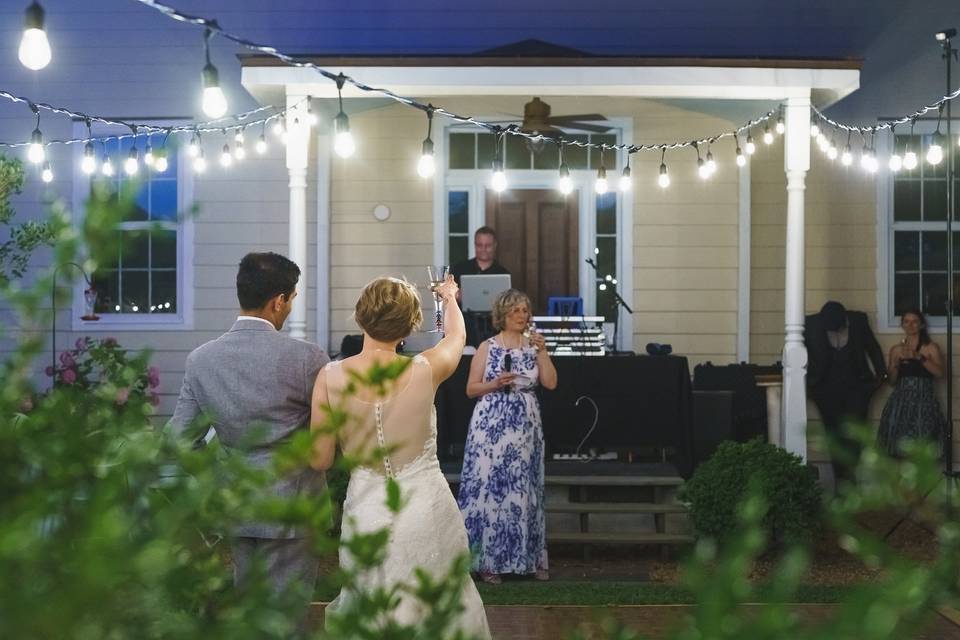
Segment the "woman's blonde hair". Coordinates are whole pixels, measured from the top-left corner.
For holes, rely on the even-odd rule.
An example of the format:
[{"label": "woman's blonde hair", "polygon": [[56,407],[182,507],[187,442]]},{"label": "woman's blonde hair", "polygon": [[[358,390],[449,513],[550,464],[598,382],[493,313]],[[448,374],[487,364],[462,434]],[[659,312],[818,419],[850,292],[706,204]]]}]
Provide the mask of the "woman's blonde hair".
[{"label": "woman's blonde hair", "polygon": [[354,316],[356,321],[366,334],[377,340],[385,342],[404,339],[412,333],[414,329],[420,325],[423,319],[420,299],[416,286],[404,280],[390,277],[380,277],[367,284],[362,291],[356,304]]},{"label": "woman's blonde hair", "polygon": [[528,296],[522,291],[515,289],[508,289],[499,294],[493,302],[492,313],[492,324],[495,329],[500,330],[504,330],[506,317],[513,308],[524,302],[527,306],[528,312],[532,313],[532,304]]}]

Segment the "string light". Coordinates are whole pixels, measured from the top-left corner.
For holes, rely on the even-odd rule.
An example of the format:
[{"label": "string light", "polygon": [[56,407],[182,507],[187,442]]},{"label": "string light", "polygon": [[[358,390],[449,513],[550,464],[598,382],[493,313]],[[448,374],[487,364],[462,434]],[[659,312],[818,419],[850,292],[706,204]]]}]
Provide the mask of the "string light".
[{"label": "string light", "polygon": [[273,127],[273,132],[278,138],[283,139],[286,134],[285,129],[285,125],[284,120],[280,117],[275,123]]},{"label": "string light", "polygon": [[200,135],[198,132],[194,131],[193,135],[192,135],[187,147],[187,152],[188,156],[192,158],[196,158],[200,155],[201,151],[201,145]]},{"label": "string light", "polygon": [[812,138],[817,138],[820,134],[820,130],[818,125],[814,123],[815,124],[811,124],[810,130],[810,134]]},{"label": "string light", "polygon": [[145,148],[143,159],[144,165],[152,168],[155,164],[155,155],[152,147],[150,143],[148,138]]},{"label": "string light", "polygon": [[756,146],[752,137],[752,135],[748,130],[748,135],[744,146],[744,150],[747,155],[753,155],[756,150]]},{"label": "string light", "polygon": [[602,164],[598,169],[595,184],[595,191],[599,196],[607,193],[609,187],[607,179],[607,174],[606,169]]},{"label": "string light", "polygon": [[705,166],[707,170],[709,177],[715,174],[717,170],[717,165],[712,154],[709,143],[708,143]]},{"label": "string light", "polygon": [[307,99],[306,113],[307,113],[306,119],[308,126],[316,126],[319,121],[318,117],[313,110],[312,100],[312,96],[308,96]]},{"label": "string light", "polygon": [[202,71],[202,110],[208,117],[216,119],[223,117],[227,113],[228,106],[226,98],[220,86],[218,69],[211,63],[209,43],[214,34],[212,30],[207,28],[204,35],[204,48],[206,64]]},{"label": "string light", "polygon": [[664,189],[670,186],[670,179],[665,161],[665,153],[666,149],[662,149],[661,162],[659,169],[658,182],[659,187]]},{"label": "string light", "polygon": [[764,144],[768,145],[772,145],[774,138],[773,134],[770,129],[768,124],[766,125],[764,130],[763,139]]},{"label": "string light", "polygon": [[43,69],[50,63],[52,56],[50,45],[44,27],[45,16],[44,11],[38,2],[34,1],[28,7],[25,12],[24,30],[19,47],[18,56],[21,63],[27,68],[35,71]]},{"label": "string light", "polygon": [[900,171],[903,166],[903,159],[897,152],[896,145],[895,127],[891,127],[891,137],[893,140],[894,149],[888,161],[888,167],[890,171],[895,173]]},{"label": "string light", "polygon": [[783,107],[781,106],[778,111],[778,116],[775,127],[776,133],[782,135],[785,131],[785,125],[783,115]]},{"label": "string light", "polygon": [[559,157],[559,177],[558,188],[561,194],[566,196],[573,192],[573,183],[568,166],[565,162],[564,155],[564,143],[562,139],[558,141]]},{"label": "string light", "polygon": [[694,148],[697,152],[697,172],[701,180],[707,180],[710,176],[710,172],[708,167],[705,163],[702,157],[701,158],[699,147],[695,143]]},{"label": "string light", "polygon": [[41,174],[41,178],[44,183],[49,183],[53,181],[54,175],[49,161],[44,161],[42,170]]},{"label": "string light", "polygon": [[940,138],[939,134],[934,134],[931,138],[931,142],[926,155],[927,162],[932,165],[938,165],[943,159],[943,149],[940,143]]},{"label": "string light", "polygon": [[339,111],[334,120],[335,137],[334,142],[334,150],[340,157],[345,158],[352,156],[355,151],[355,143],[350,130],[349,119],[343,109],[342,98],[342,90],[346,77],[341,73],[336,80],[338,93]]},{"label": "string light", "polygon": [[104,177],[112,177],[115,172],[112,162],[109,156],[105,152],[101,166],[101,171]]},{"label": "string light", "polygon": [[630,154],[627,152],[626,159],[626,164],[622,171],[618,184],[618,187],[621,192],[625,193],[631,190],[632,186],[632,180],[630,162]]},{"label": "string light", "polygon": [[502,193],[507,187],[507,181],[503,166],[501,154],[501,146],[502,132],[497,131],[495,142],[495,155],[492,164],[491,188],[498,193]]},{"label": "string light", "polygon": [[43,162],[45,158],[45,148],[43,144],[43,136],[38,126],[31,134],[31,141],[27,151],[27,157],[30,162],[34,164],[39,164]]},{"label": "string light", "polygon": [[836,160],[838,156],[838,150],[831,137],[827,150],[827,155],[830,160]]},{"label": "string light", "polygon": [[219,160],[220,165],[225,168],[228,168],[232,165],[233,159],[229,145],[230,144],[224,144],[222,150]]},{"label": "string light", "polygon": [[93,142],[87,142],[84,148],[83,157],[81,161],[81,169],[84,174],[91,175],[96,171],[97,167]]},{"label": "string light", "polygon": [[139,153],[135,144],[129,151],[128,156],[124,163],[124,170],[127,175],[132,176],[137,174],[139,169]]},{"label": "string light", "polygon": [[164,173],[168,168],[168,163],[167,152],[165,148],[161,148],[156,154],[153,168],[156,172],[160,173]]},{"label": "string light", "polygon": [[434,144],[431,138],[433,111],[430,107],[426,112],[428,123],[427,135],[422,144],[422,152],[417,167],[417,172],[420,177],[424,178],[428,178],[434,175],[435,171]]},{"label": "string light", "polygon": [[841,156],[841,162],[843,166],[849,167],[853,161],[853,157],[850,139],[853,131],[848,131],[848,136],[846,145],[843,152]]},{"label": "string light", "polygon": [[255,145],[255,149],[257,153],[261,155],[265,154],[268,149],[268,145],[265,136],[262,132]]},{"label": "string light", "polygon": [[244,143],[242,139],[236,141],[234,149],[234,158],[238,161],[243,161],[246,157],[246,153]]},{"label": "string light", "polygon": [[194,171],[197,173],[204,173],[207,167],[204,150],[200,148],[199,154],[194,158],[193,165]]},{"label": "string light", "polygon": [[734,137],[736,146],[735,153],[735,161],[738,167],[744,167],[746,164],[746,158],[740,146],[739,137],[735,135]]}]

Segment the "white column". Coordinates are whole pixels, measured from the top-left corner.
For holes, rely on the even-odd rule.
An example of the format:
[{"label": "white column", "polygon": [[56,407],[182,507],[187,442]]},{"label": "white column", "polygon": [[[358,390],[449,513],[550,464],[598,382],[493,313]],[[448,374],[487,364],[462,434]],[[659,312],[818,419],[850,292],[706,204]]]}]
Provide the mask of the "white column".
[{"label": "white column", "polygon": [[328,351],[334,350],[334,346],[330,342],[331,338],[330,325],[330,255],[331,251],[330,234],[331,209],[330,204],[331,174],[331,159],[332,141],[329,133],[317,134],[317,282],[316,286],[317,296],[317,324],[316,339],[318,344]]},{"label": "white column", "polygon": [[308,275],[307,268],[306,179],[308,162],[310,135],[309,126],[306,121],[306,111],[305,96],[288,93],[287,98],[288,111],[286,121],[288,140],[286,147],[286,164],[289,175],[289,204],[288,257],[298,265],[301,272],[298,288],[299,294],[287,323],[291,337],[306,340]]},{"label": "white column", "polygon": [[805,313],[805,276],[804,199],[805,177],[810,165],[810,100],[808,95],[789,98],[785,108],[785,169],[787,177],[787,213],[785,259],[785,340],[782,357],[783,367],[782,427],[784,436],[783,448],[807,460],[806,426],[807,420],[805,382],[807,353],[803,340]]}]

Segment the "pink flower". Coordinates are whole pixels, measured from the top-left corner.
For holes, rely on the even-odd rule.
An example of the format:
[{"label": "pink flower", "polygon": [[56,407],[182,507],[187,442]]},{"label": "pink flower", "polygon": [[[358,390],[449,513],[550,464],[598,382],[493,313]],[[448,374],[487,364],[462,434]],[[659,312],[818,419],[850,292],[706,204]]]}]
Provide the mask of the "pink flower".
[{"label": "pink flower", "polygon": [[67,367],[71,367],[75,365],[75,361],[72,354],[69,352],[65,351],[60,354],[60,358],[61,364]]},{"label": "pink flower", "polygon": [[77,375],[75,370],[71,368],[63,369],[62,378],[65,383],[69,384],[73,384],[77,379]]},{"label": "pink flower", "polygon": [[149,398],[150,404],[154,406],[155,407],[159,405],[160,403],[160,398],[159,394],[155,393],[151,393]]},{"label": "pink flower", "polygon": [[128,401],[130,392],[130,388],[120,388],[116,394],[116,403],[120,405],[124,404]]},{"label": "pink flower", "polygon": [[150,366],[147,371],[147,377],[148,383],[150,388],[156,388],[160,385],[159,373],[159,369],[154,366]]}]

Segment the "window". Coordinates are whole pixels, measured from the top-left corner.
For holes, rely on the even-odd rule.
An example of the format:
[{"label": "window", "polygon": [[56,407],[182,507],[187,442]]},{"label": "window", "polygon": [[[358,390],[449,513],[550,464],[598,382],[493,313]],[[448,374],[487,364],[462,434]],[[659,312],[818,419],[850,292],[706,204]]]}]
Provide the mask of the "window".
[{"label": "window", "polygon": [[[490,169],[494,158],[495,136],[489,133],[460,131],[452,128],[449,137],[448,168],[452,170],[463,169]],[[515,135],[505,135],[503,139],[504,166],[505,170],[557,170],[559,166],[559,153],[556,145],[551,143],[537,143]],[[600,166],[600,150],[564,145],[564,159],[570,170],[595,169]],[[617,144],[617,136],[612,134],[571,135],[566,133],[563,139],[573,142],[591,142],[597,144]],[[616,171],[618,167],[618,153],[608,151],[603,158],[608,171]]]},{"label": "window", "polygon": [[469,251],[469,191],[461,190],[450,190],[448,194],[448,237],[447,260],[449,265],[455,265],[468,259]]},{"label": "window", "polygon": [[[191,292],[184,289],[191,281],[184,276],[190,262],[187,258],[190,247],[190,223],[180,219],[179,213],[189,208],[189,172],[182,171],[180,153],[172,148],[168,154],[168,168],[162,173],[150,170],[141,162],[140,170],[134,179],[123,171],[123,163],[134,143],[132,138],[105,141],[98,155],[108,154],[117,172],[111,177],[98,176],[96,180],[110,180],[117,192],[133,179],[141,181],[134,207],[116,229],[117,251],[108,264],[100,264],[92,277],[93,288],[97,294],[95,309],[101,320],[85,328],[94,329],[100,327],[114,329],[119,325],[133,327],[167,325],[171,328],[185,327],[191,320]],[[83,201],[89,196],[89,179],[81,175],[83,181]],[[146,145],[142,136],[137,145],[141,153]],[[75,296],[83,306],[83,295]]]},{"label": "window", "polygon": [[[893,142],[894,148],[902,157],[908,149],[917,154],[918,164],[912,171],[902,170],[896,173],[888,173],[889,221],[887,264],[888,324],[895,327],[897,318],[908,308],[918,307],[936,323],[944,319],[946,312],[947,278],[947,224],[946,199],[948,186],[946,172],[947,158],[936,166],[926,162],[925,156],[934,137],[927,133],[911,135],[897,133]],[[954,238],[954,313],[960,312],[960,228],[956,219],[950,225]],[[960,161],[957,145],[940,142],[955,154],[955,163]]]}]

